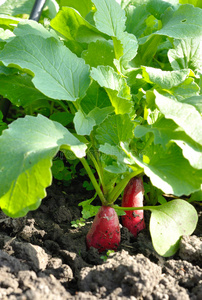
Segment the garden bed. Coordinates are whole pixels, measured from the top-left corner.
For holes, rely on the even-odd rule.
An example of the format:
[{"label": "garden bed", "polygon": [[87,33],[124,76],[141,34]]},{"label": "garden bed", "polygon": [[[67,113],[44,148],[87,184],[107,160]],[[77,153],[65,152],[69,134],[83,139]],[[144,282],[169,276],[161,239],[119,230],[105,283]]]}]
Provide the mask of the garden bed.
[{"label": "garden bed", "polygon": [[196,208],[199,214],[198,226],[192,236],[183,238],[178,252],[175,256],[167,258],[160,257],[153,249],[148,228],[149,213],[146,213],[147,228],[139,234],[136,240],[125,228],[121,228],[121,243],[117,252],[109,255],[101,254],[94,248],[86,250],[85,237],[93,220],[87,220],[86,226],[75,228],[71,226],[71,221],[81,218],[81,213],[78,203],[91,197],[92,193],[85,190],[80,179],[75,179],[69,187],[59,185],[55,181],[47,191],[47,197],[43,200],[39,209],[28,213],[27,217],[16,219],[12,219],[0,213],[0,299],[33,299],[55,299],[143,299],[202,299],[202,215],[199,204]]}]

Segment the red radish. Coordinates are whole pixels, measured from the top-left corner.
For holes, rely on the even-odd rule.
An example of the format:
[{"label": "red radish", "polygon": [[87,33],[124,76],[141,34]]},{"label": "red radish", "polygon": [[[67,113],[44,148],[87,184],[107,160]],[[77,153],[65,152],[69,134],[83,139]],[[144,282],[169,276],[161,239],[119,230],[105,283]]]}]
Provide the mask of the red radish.
[{"label": "red radish", "polygon": [[120,242],[120,233],[119,220],[117,215],[115,211],[112,207],[106,206],[101,206],[101,207],[98,212],[94,219],[93,223],[86,237],[86,241],[87,245],[88,248],[92,247],[96,248],[101,252],[105,251],[106,250],[117,250],[118,246]]},{"label": "red radish", "polygon": [[[125,189],[124,192],[122,200],[122,207],[139,207],[143,206],[143,199],[144,191],[143,182],[141,177],[135,177],[130,180]],[[144,214],[143,210],[136,210],[132,211],[125,211],[126,215],[122,216],[122,223],[124,227],[128,228],[129,231],[136,237],[139,232],[145,228],[144,215]]]}]

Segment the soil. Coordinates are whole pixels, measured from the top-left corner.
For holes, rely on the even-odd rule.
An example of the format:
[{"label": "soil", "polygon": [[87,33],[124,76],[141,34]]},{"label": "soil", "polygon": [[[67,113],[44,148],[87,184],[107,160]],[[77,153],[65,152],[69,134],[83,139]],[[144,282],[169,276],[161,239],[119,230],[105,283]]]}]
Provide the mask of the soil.
[{"label": "soil", "polygon": [[[79,219],[82,215],[77,203],[92,197],[92,192],[87,192],[82,186],[82,182],[77,179],[69,186],[58,185],[55,181],[47,190],[47,196],[42,202],[41,206],[35,211],[30,212],[26,217],[15,219],[8,218],[0,211],[0,299],[5,300],[40,300],[93,299],[143,299],[150,300],[155,299],[202,300],[202,214],[200,206],[196,206],[199,214],[199,222],[197,228],[191,237],[186,236],[182,238],[179,251],[175,256],[167,258],[160,257],[153,249],[148,228],[141,232],[136,239],[130,234],[126,228],[121,227],[121,243],[117,252],[111,253],[108,257],[104,254],[99,254],[95,248],[86,249],[85,237],[93,220],[87,220],[86,225],[80,228],[71,227],[71,221]],[[148,225],[149,216],[148,212],[145,216]]]}]

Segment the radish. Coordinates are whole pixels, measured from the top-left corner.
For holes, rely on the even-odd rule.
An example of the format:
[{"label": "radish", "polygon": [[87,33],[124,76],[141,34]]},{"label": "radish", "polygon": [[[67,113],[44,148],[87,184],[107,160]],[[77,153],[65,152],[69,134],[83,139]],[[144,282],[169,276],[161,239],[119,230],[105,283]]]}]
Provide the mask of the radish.
[{"label": "radish", "polygon": [[113,208],[109,206],[101,206],[101,207],[98,212],[94,219],[93,223],[86,237],[86,241],[87,245],[88,248],[92,247],[96,248],[101,252],[105,251],[106,250],[117,250],[118,246],[120,242],[120,233],[119,220],[114,208]]},{"label": "radish", "polygon": [[[144,191],[143,182],[141,177],[135,177],[130,180],[125,189],[124,192],[122,200],[122,207],[139,207],[143,206],[143,197]],[[136,237],[139,232],[145,228],[144,215],[144,214],[143,210],[136,210],[132,211],[125,211],[126,215],[122,216],[122,223],[124,227],[128,228],[129,231]]]}]

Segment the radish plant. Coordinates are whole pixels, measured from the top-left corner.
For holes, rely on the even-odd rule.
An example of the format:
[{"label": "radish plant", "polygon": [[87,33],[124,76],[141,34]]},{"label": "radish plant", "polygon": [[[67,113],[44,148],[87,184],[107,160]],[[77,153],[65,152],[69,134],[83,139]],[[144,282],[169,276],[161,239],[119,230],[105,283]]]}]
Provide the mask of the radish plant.
[{"label": "radish plant", "polygon": [[[7,0],[0,7],[0,94],[11,101],[16,110],[23,108],[27,115],[10,123],[0,137],[0,208],[10,217],[20,217],[26,215],[29,210],[37,209],[46,194],[46,189],[52,182],[51,168],[53,159],[59,151],[63,152],[67,160],[80,159],[94,187],[102,205],[101,211],[107,207],[107,211],[151,210],[150,227],[151,237],[155,249],[161,256],[171,256],[177,251],[181,236],[192,234],[197,224],[197,213],[193,206],[184,199],[194,193],[201,196],[202,170],[202,115],[201,79],[202,69],[201,51],[202,47],[202,10],[195,1],[171,0],[167,1],[153,0],[140,1],[136,0],[80,0],[49,1],[40,24],[25,18],[30,11],[30,1],[22,0],[19,6],[13,5]],[[150,179],[152,185],[166,194],[174,195],[178,199],[156,206],[132,207],[120,207],[114,204],[132,178],[144,174]],[[46,107],[50,113],[36,114],[37,107]],[[97,230],[93,227],[93,233],[87,241],[90,245],[94,245],[91,239]],[[55,112],[56,107],[60,107],[57,117],[51,117]],[[120,238],[116,236],[115,249]],[[96,170],[96,177],[91,166]]]}]

